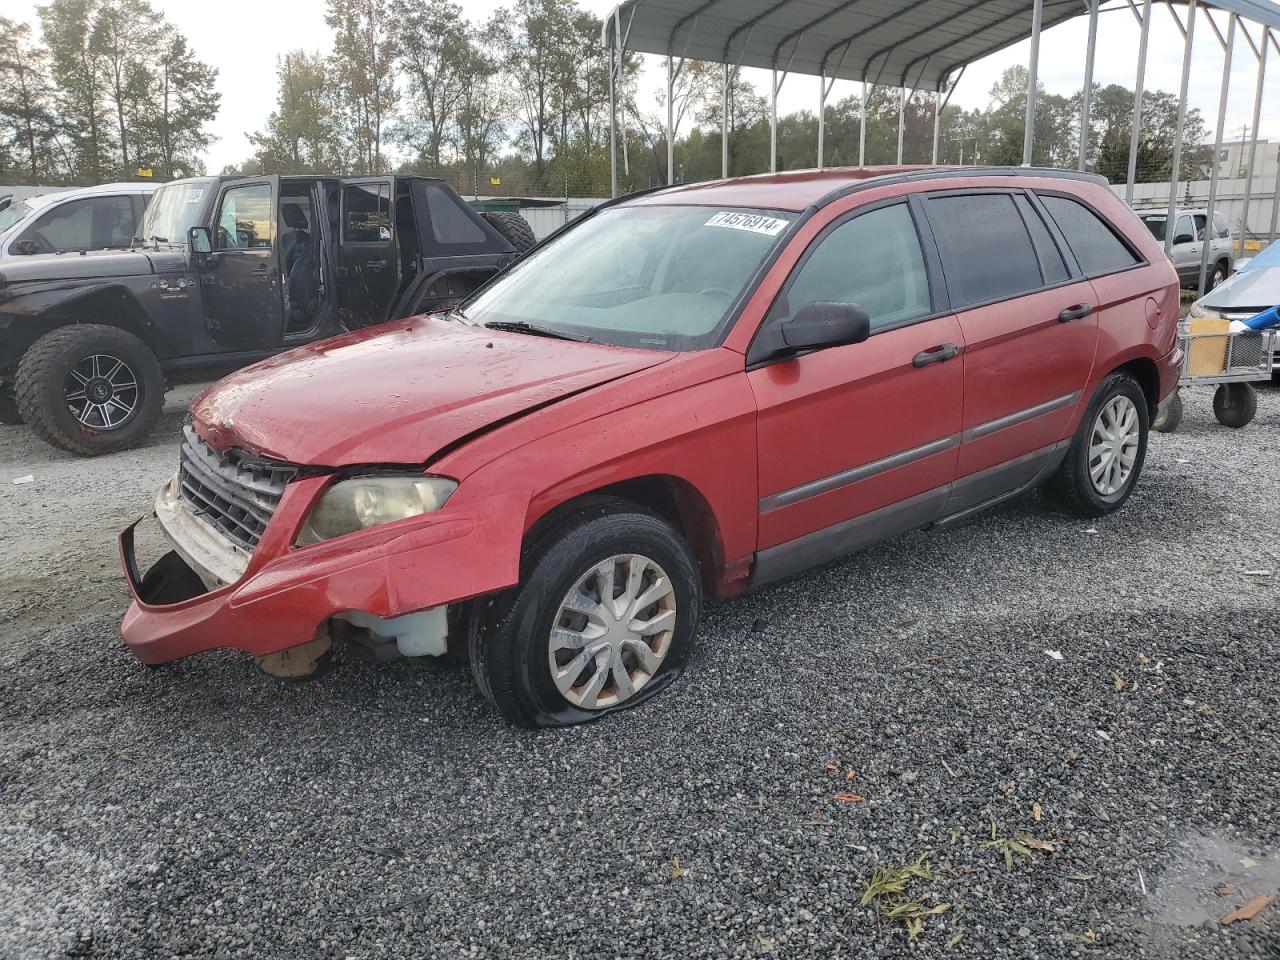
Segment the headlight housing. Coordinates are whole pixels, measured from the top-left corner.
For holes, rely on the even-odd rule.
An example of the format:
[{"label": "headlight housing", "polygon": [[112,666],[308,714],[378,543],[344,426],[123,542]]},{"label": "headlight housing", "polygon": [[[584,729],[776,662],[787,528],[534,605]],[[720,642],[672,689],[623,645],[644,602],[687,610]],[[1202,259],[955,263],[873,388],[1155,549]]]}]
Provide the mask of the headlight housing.
[{"label": "headlight housing", "polygon": [[1218,319],[1222,317],[1222,313],[1218,310],[1210,307],[1205,306],[1199,302],[1194,302],[1190,309],[1190,317],[1195,318],[1211,318]]},{"label": "headlight housing", "polygon": [[458,485],[456,481],[443,477],[425,476],[367,475],[341,480],[328,487],[311,510],[295,542],[300,546],[322,542],[363,529],[432,512],[441,508]]}]

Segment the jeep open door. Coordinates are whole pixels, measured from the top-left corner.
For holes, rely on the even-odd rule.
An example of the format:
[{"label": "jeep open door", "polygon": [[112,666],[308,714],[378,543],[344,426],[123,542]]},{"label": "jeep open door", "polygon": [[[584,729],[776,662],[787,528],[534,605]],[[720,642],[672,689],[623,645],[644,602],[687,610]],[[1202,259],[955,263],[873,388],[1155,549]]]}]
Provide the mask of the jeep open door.
[{"label": "jeep open door", "polygon": [[393,180],[390,176],[342,180],[340,187],[340,235],[337,262],[339,319],[347,329],[356,329],[386,321],[400,284],[400,260],[395,231]]},{"label": "jeep open door", "polygon": [[223,184],[214,210],[211,249],[202,268],[202,287],[206,321],[211,338],[228,351],[269,350],[281,344],[284,322],[276,218],[279,177],[271,176],[229,181]]}]

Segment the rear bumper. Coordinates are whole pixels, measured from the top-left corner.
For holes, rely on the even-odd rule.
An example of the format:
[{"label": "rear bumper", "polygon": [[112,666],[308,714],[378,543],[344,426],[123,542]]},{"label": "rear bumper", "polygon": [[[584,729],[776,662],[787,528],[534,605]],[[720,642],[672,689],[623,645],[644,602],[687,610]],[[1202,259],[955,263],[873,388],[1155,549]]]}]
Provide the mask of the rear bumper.
[{"label": "rear bumper", "polygon": [[1162,404],[1177,388],[1181,374],[1185,353],[1180,343],[1157,361],[1159,381],[1158,398]]},{"label": "rear bumper", "polygon": [[[388,619],[453,603],[511,586],[518,580],[520,543],[526,506],[510,494],[450,507],[439,512],[366,530],[309,547],[292,547],[298,529],[327,478],[317,477],[290,483],[270,524],[242,576],[234,582],[205,592],[198,576],[176,550],[144,575],[137,568],[132,525],[119,535],[120,557],[133,598],[121,624],[121,636],[132,653],[143,663],[158,664],[212,649],[234,648],[260,657],[311,641],[331,617],[354,611]],[[174,581],[188,585],[180,599],[174,599]]]}]

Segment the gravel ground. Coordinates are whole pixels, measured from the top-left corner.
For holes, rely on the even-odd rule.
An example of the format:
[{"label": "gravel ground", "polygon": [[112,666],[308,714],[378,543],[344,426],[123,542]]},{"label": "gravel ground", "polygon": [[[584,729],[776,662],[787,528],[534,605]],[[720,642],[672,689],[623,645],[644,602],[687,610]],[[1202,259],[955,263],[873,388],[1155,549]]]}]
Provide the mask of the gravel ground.
[{"label": "gravel ground", "polygon": [[[111,542],[173,467],[183,394],[175,396],[154,445],[85,464],[45,448],[23,428],[0,428],[0,615],[8,640],[0,649],[0,957],[831,957],[1280,957],[1280,904],[1225,930],[1215,921],[1256,893],[1280,888],[1280,613],[1276,493],[1280,488],[1280,390],[1269,388],[1252,427],[1234,433],[1213,422],[1206,393],[1191,396],[1181,432],[1154,438],[1142,486],[1121,514],[1090,525],[1049,512],[1029,496],[948,532],[912,534],[707,614],[688,675],[646,707],[576,730],[529,733],[504,726],[474,692],[466,666],[453,662],[348,663],[312,684],[282,685],[258,673],[246,656],[220,651],[148,671],[126,654],[115,630],[126,601]],[[932,880],[914,879],[907,899],[951,909],[928,917],[918,939],[858,900],[876,870],[926,856]]]}]

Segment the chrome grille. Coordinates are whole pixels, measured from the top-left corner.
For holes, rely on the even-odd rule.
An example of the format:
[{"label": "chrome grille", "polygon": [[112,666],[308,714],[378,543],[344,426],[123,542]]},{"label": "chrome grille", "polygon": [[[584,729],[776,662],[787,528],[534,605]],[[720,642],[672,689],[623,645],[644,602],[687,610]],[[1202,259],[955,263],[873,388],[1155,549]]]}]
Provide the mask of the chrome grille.
[{"label": "chrome grille", "polygon": [[198,437],[190,425],[185,425],[180,455],[179,488],[180,497],[195,514],[204,518],[237,545],[251,552],[255,549],[282,496],[286,484],[297,472],[298,468],[291,464],[254,458],[242,451],[233,450],[220,454]]}]

